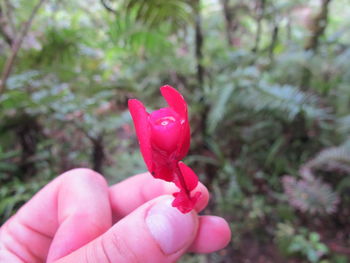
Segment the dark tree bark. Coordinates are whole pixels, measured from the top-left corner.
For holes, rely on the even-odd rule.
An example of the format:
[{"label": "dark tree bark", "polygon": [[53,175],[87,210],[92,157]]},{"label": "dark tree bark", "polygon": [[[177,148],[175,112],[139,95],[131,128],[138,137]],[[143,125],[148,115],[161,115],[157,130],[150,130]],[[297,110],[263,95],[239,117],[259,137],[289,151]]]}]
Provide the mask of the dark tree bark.
[{"label": "dark tree bark", "polygon": [[271,40],[269,47],[269,56],[272,61],[274,58],[274,50],[278,41],[278,39],[279,27],[277,22],[276,21],[273,27],[272,33]]},{"label": "dark tree bark", "polygon": [[222,8],[225,20],[226,36],[228,44],[231,45],[232,39],[233,37],[231,33],[230,26],[231,22],[229,21],[233,20],[231,18],[231,13],[229,9],[229,0],[221,0]]},{"label": "dark tree bark", "polygon": [[92,168],[96,171],[102,174],[103,174],[103,165],[106,158],[104,140],[105,133],[103,130],[96,134],[90,134],[88,130],[88,128],[86,128],[82,125],[81,125],[79,121],[71,120],[73,121],[66,122],[73,126],[80,132],[90,141],[92,148],[90,154],[90,159],[92,164]]},{"label": "dark tree bark", "polygon": [[195,9],[195,52],[197,67],[197,79],[199,87],[202,87],[204,79],[204,68],[202,64],[203,54],[203,41],[202,24],[202,20],[200,10],[200,0],[197,0],[195,6],[194,11]]},{"label": "dark tree bark", "polygon": [[[204,82],[204,78],[205,70],[202,64],[203,54],[203,46],[204,38],[202,30],[202,23],[200,9],[200,0],[196,0],[194,5],[195,25],[195,53],[197,65],[197,79],[198,87],[201,91],[200,105],[201,105],[200,113],[198,115],[196,119],[196,124],[194,130],[199,136],[197,136],[198,139],[193,146],[194,151],[199,154],[204,154],[204,152],[208,151],[207,143],[206,143],[208,139],[207,128],[206,129],[209,110],[209,106],[206,101],[203,88]],[[206,181],[209,188],[213,179],[216,173],[212,171],[212,164],[205,164],[203,165],[199,164],[199,166],[202,166],[204,171],[206,175]]]},{"label": "dark tree bark", "polygon": [[262,21],[264,17],[265,13],[266,0],[260,0],[260,2],[257,7],[257,29],[255,39],[255,43],[253,48],[252,50],[255,54],[258,50],[259,46],[261,37],[262,29]]},{"label": "dark tree bark", "polygon": [[[328,15],[329,5],[331,1],[332,0],[321,0],[321,6],[320,11],[314,18],[311,23],[310,34],[310,36],[306,41],[304,48],[305,51],[310,51],[314,54],[316,53],[319,46],[319,43],[320,39],[324,33],[328,24]],[[310,69],[306,68],[304,68],[303,73],[301,80],[300,88],[305,91],[307,91],[310,84],[312,74],[311,73]]]},{"label": "dark tree bark", "polygon": [[235,22],[235,10],[231,7],[230,6],[230,0],[223,0],[221,1],[223,13],[225,21],[226,35],[227,41],[230,46],[234,45],[234,33],[237,29],[238,28],[238,24],[236,20]]},{"label": "dark tree bark", "polygon": [[316,52],[319,45],[319,41],[325,30],[328,24],[328,15],[329,5],[331,1],[332,0],[321,0],[321,7],[320,12],[316,15],[312,21],[310,33],[311,33],[309,38],[308,38],[304,47],[305,50],[311,50],[315,52]]},{"label": "dark tree bark", "polygon": [[93,146],[91,159],[93,166],[93,170],[94,170],[102,174],[103,172],[103,165],[105,158],[104,142],[103,138],[103,134],[101,134],[94,139],[92,141]]},{"label": "dark tree bark", "polygon": [[17,164],[19,176],[21,178],[29,178],[37,174],[37,165],[38,160],[37,152],[39,143],[46,138],[41,125],[36,115],[30,115],[24,112],[20,112],[13,116],[4,118],[0,124],[0,133],[14,132],[17,142],[15,149],[19,148],[20,152],[19,157],[13,160]]},{"label": "dark tree bark", "polygon": [[21,157],[19,167],[21,174],[25,177],[30,177],[35,176],[37,171],[35,161],[34,159],[36,155],[37,150],[37,146],[40,140],[42,133],[42,128],[34,117],[26,116],[28,117],[23,118],[21,122],[19,123],[19,127],[17,127],[17,135],[19,139],[19,142],[21,146]]}]

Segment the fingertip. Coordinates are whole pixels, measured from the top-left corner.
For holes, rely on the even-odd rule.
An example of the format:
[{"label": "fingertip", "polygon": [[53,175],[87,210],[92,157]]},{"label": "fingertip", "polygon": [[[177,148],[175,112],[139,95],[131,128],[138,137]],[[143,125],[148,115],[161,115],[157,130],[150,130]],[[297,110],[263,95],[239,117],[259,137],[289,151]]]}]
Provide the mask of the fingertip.
[{"label": "fingertip", "polygon": [[195,210],[198,212],[202,211],[208,204],[210,196],[208,189],[201,183],[199,183],[197,187],[193,190],[194,193],[198,191],[202,194],[201,195],[198,200],[195,206]]},{"label": "fingertip", "polygon": [[226,247],[230,243],[231,239],[231,231],[229,225],[226,220],[220,217],[214,216],[201,216],[199,219],[199,227],[196,239],[192,244],[189,250],[190,251],[198,253],[211,253],[222,249]]},{"label": "fingertip", "polygon": [[94,185],[94,188],[99,187],[104,193],[108,188],[108,184],[106,178],[102,175],[96,171],[93,170],[89,168],[74,168],[60,175],[58,178],[61,184],[67,185],[68,184],[73,184],[81,187],[82,189],[81,185],[89,184]]}]

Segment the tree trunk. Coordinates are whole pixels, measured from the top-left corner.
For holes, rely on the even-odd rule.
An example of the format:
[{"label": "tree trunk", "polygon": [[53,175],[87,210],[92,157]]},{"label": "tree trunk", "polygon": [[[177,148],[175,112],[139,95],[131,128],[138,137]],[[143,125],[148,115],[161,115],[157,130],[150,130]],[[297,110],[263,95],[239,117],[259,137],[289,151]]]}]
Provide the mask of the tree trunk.
[{"label": "tree trunk", "polygon": [[[197,66],[197,77],[198,89],[201,90],[201,96],[199,101],[201,108],[199,112],[194,132],[198,134],[198,141],[192,146],[195,152],[200,155],[204,155],[207,150],[208,152],[207,145],[208,136],[206,127],[209,111],[209,106],[206,101],[203,85],[204,85],[204,75],[205,71],[202,64],[203,54],[203,44],[204,38],[202,30],[202,25],[200,9],[200,0],[197,0],[194,7],[195,17],[195,47]],[[207,182],[210,189],[210,185],[216,173],[212,171],[212,164],[198,164],[199,167],[203,167]]]},{"label": "tree trunk", "polygon": [[238,26],[238,25],[234,18],[234,11],[231,6],[230,8],[229,1],[230,0],[223,0],[221,1],[223,13],[225,21],[226,35],[226,37],[228,45],[232,46],[235,44],[234,41],[234,33],[236,30]]},{"label": "tree trunk", "polygon": [[38,122],[35,116],[32,116],[25,114],[19,117],[17,124],[16,131],[21,149],[21,156],[19,164],[19,168],[22,178],[29,178],[35,176],[37,172],[36,163],[35,159],[37,151],[37,147],[39,143],[43,136],[42,128]]},{"label": "tree trunk", "polygon": [[274,50],[278,41],[278,39],[279,27],[277,22],[276,21],[273,27],[272,33],[271,40],[269,48],[269,56],[270,60],[273,60],[274,58]]},{"label": "tree trunk", "polygon": [[104,145],[103,136],[101,133],[98,137],[93,140],[92,139],[93,146],[91,160],[92,158],[93,170],[94,170],[102,174],[103,172],[103,165],[105,158],[105,154]]},{"label": "tree trunk", "polygon": [[262,21],[265,14],[265,10],[266,0],[260,0],[260,3],[258,7],[257,8],[257,28],[255,42],[254,46],[252,50],[255,54],[258,50],[259,46],[261,37],[262,29]]},{"label": "tree trunk", "polygon": [[319,40],[321,36],[322,36],[328,24],[328,14],[329,4],[332,0],[321,0],[322,2],[320,12],[316,15],[312,21],[311,28],[310,36],[307,40],[304,47],[305,50],[311,50],[315,52],[316,52],[319,44]]},{"label": "tree trunk", "polygon": [[194,10],[195,10],[195,51],[197,67],[197,80],[199,87],[203,87],[204,75],[204,68],[202,64],[203,54],[203,39],[202,26],[202,22],[200,10],[200,0],[197,0],[196,3]]},{"label": "tree trunk", "polygon": [[[321,37],[325,31],[328,24],[328,11],[331,0],[321,0],[321,5],[320,12],[316,15],[312,21],[310,31],[310,36],[306,41],[304,48],[305,51],[310,51],[314,54],[316,53],[319,46],[319,41]],[[307,91],[310,84],[312,74],[309,68],[304,67],[303,74],[301,80],[300,88],[305,91]]]}]

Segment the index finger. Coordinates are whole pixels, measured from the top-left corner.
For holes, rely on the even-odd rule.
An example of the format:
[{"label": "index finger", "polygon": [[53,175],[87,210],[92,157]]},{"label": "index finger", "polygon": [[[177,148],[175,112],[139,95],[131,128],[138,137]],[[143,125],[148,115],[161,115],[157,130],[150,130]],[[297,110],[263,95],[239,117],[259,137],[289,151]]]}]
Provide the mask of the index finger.
[{"label": "index finger", "polygon": [[[149,172],[133,176],[121,182],[110,187],[109,193],[114,222],[115,222],[127,215],[143,204],[150,200],[162,195],[169,195],[180,190],[174,184],[159,179],[155,179]],[[201,191],[201,195],[194,209],[198,212],[205,208],[208,203],[209,197],[209,193],[207,189],[203,184],[199,183],[193,192]]]}]

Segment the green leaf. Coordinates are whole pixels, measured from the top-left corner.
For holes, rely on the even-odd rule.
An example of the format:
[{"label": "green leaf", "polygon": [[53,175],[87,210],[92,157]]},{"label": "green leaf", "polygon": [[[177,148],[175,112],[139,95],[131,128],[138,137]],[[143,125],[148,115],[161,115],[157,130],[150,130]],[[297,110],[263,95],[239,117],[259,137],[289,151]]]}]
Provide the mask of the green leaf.
[{"label": "green leaf", "polygon": [[228,85],[224,87],[223,87],[218,94],[218,98],[214,99],[214,104],[211,109],[209,116],[208,124],[208,128],[209,132],[213,132],[222,119],[224,118],[227,112],[228,104],[227,106],[228,103],[231,99],[232,94],[234,91],[234,86],[232,85]]}]

